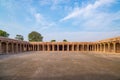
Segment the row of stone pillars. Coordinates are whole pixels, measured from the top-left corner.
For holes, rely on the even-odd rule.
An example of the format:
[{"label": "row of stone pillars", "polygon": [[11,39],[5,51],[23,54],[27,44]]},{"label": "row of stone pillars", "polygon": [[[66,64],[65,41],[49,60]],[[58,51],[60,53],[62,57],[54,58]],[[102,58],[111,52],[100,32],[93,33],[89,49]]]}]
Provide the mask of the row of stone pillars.
[{"label": "row of stone pillars", "polygon": [[0,53],[2,54],[17,53],[29,51],[90,51],[101,52],[105,52],[105,53],[107,52],[120,53],[120,42],[108,42],[102,43],[104,42],[99,43],[95,42],[94,43],[84,42],[86,43],[82,42],[84,43],[78,42],[79,43],[73,42],[39,42],[41,43],[37,42],[30,42],[20,41],[16,40],[15,42],[11,40],[6,40],[8,41],[2,40],[0,40]]},{"label": "row of stone pillars", "polygon": [[80,45],[80,43],[74,44],[74,41],[73,44],[69,44],[69,42],[66,43],[68,44],[64,44],[64,41],[62,44],[56,43],[53,44],[49,43],[45,44],[47,43],[38,44],[40,43],[37,44],[31,43],[33,45],[33,49],[31,50],[36,51],[89,51],[104,52],[112,52],[117,53],[115,52],[120,52],[120,43],[114,43],[116,42],[112,43],[98,43],[88,44],[90,43],[85,44],[81,43]]},{"label": "row of stone pillars", "polygon": [[16,53],[24,52],[29,51],[33,50],[32,49],[32,46],[30,44],[26,43],[12,42],[0,42],[0,53],[3,54]]}]

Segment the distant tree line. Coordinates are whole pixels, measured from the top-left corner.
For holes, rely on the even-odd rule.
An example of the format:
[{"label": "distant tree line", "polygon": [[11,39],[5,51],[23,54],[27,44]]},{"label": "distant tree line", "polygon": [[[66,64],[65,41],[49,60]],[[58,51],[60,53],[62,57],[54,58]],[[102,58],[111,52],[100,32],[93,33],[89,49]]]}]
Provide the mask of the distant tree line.
[{"label": "distant tree line", "polygon": [[[28,40],[31,41],[38,41],[36,42],[40,41],[43,41],[43,36],[39,33],[35,31],[32,31],[32,32],[28,34]],[[3,37],[7,37],[8,38],[10,34],[3,30],[0,30],[0,36]],[[15,38],[17,40],[22,40],[23,42],[24,38],[22,35],[18,34],[17,34]]]},{"label": "distant tree line", "polygon": [[[32,32],[28,34],[28,40],[31,42],[35,42],[33,41],[37,42],[41,42],[40,41],[42,42],[43,40],[43,36],[39,33],[35,31],[32,31]],[[9,37],[10,34],[3,30],[0,30],[0,36],[5,37]],[[15,38],[17,40],[22,40],[23,42],[24,38],[22,35],[19,34],[17,34]],[[66,38],[65,40],[64,38],[63,42],[67,42]],[[56,40],[51,40],[51,42],[56,42]]]}]

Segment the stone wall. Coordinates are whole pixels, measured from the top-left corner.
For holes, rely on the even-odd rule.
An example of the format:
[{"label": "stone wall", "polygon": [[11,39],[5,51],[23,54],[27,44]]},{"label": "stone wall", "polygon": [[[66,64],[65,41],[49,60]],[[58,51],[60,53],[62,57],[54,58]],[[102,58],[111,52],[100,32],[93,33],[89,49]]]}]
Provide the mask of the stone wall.
[{"label": "stone wall", "polygon": [[8,38],[0,37],[0,54],[5,54],[18,53],[28,51],[76,51],[91,52],[89,51],[97,52],[112,53],[120,53],[120,37],[117,37],[103,40],[94,42],[30,42],[17,40]]}]

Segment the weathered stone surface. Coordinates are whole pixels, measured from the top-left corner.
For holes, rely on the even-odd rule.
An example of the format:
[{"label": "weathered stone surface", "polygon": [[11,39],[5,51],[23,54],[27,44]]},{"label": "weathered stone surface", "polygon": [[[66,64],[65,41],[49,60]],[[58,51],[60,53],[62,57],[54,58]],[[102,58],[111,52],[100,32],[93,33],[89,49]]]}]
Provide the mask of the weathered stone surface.
[{"label": "weathered stone surface", "polygon": [[97,53],[89,52],[91,53],[75,52],[53,52],[42,52],[38,51],[36,52],[27,52],[19,54],[3,55],[0,56],[0,80],[120,80],[120,54],[111,54]]},{"label": "weathered stone surface", "polygon": [[29,42],[17,40],[6,38],[0,37],[0,52],[1,54],[6,53],[4,54],[16,53],[30,51],[86,51],[84,52],[88,51],[86,52],[91,51],[97,52],[112,53],[120,53],[120,37],[117,37],[104,40],[93,42]]}]

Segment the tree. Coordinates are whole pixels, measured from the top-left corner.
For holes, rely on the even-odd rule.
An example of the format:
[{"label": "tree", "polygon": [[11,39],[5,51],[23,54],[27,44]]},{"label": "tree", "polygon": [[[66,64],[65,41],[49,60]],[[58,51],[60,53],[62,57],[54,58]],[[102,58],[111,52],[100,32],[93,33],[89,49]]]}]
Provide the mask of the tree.
[{"label": "tree", "polygon": [[43,40],[43,36],[39,33],[35,31],[31,31],[33,32],[29,33],[28,37],[29,41],[34,41],[38,42]]},{"label": "tree", "polygon": [[9,35],[6,31],[0,30],[0,36],[5,37],[9,37]]},{"label": "tree", "polygon": [[56,42],[56,40],[51,40],[51,42]]},{"label": "tree", "polygon": [[16,35],[15,39],[20,40],[22,40],[23,42],[24,39],[22,35]]},{"label": "tree", "polygon": [[63,42],[67,42],[66,38],[65,40],[64,38]]}]

